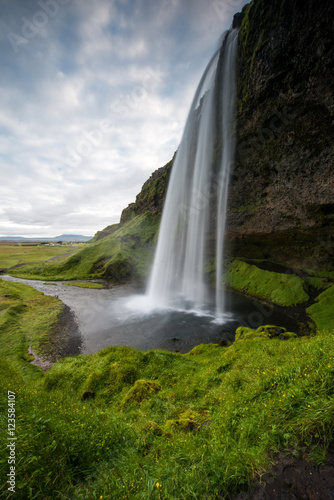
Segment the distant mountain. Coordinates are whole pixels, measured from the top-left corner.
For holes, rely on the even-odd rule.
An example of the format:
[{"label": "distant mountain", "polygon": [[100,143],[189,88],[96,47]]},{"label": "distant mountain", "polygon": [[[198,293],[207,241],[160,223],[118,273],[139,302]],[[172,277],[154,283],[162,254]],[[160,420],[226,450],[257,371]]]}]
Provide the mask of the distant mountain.
[{"label": "distant mountain", "polygon": [[82,241],[84,242],[89,240],[93,237],[91,236],[75,235],[71,235],[63,234],[54,238],[53,239],[53,240],[60,241]]},{"label": "distant mountain", "polygon": [[54,242],[61,241],[65,241],[84,242],[89,241],[92,237],[93,236],[73,235],[62,234],[62,235],[54,237],[47,238],[47,237],[42,238],[38,237],[33,238],[29,238],[18,236],[6,236],[0,237],[0,241],[43,241]]}]

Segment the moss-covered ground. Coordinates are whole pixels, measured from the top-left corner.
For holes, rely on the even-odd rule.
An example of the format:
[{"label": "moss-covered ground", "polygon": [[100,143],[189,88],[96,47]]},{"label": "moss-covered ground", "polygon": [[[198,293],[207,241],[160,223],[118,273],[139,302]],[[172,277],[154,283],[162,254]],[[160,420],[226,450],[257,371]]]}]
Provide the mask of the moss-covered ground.
[{"label": "moss-covered ground", "polygon": [[[16,393],[16,493],[11,497],[21,499],[175,499],[208,499],[221,498],[246,487],[253,477],[259,477],[270,464],[273,452],[284,448],[296,455],[307,449],[311,459],[319,464],[324,458],[325,450],[333,436],[334,392],[334,347],[331,314],[323,315],[323,308],[311,310],[318,329],[315,335],[308,337],[296,337],[273,327],[237,330],[236,342],[227,348],[212,344],[198,346],[187,354],[154,351],[142,352],[130,348],[110,347],[93,355],[83,355],[59,360],[46,374],[26,361],[28,338],[43,331],[46,336],[53,327],[60,306],[58,301],[21,284],[0,281],[1,305],[0,381],[1,429],[0,437],[1,498],[11,498],[5,481],[8,470],[7,433],[7,390]],[[333,313],[332,287],[321,294],[317,303]]]},{"label": "moss-covered ground", "polygon": [[255,265],[249,264],[240,260],[234,260],[229,265],[224,277],[226,284],[236,290],[261,299],[265,299],[275,304],[282,306],[292,306],[303,303],[308,301],[309,297],[307,291],[307,287],[304,280],[294,274],[277,273],[264,270]]},{"label": "moss-covered ground", "polygon": [[307,310],[307,312],[314,321],[317,327],[322,330],[326,328],[334,329],[334,286],[331,286],[317,297],[315,303],[310,306]]}]

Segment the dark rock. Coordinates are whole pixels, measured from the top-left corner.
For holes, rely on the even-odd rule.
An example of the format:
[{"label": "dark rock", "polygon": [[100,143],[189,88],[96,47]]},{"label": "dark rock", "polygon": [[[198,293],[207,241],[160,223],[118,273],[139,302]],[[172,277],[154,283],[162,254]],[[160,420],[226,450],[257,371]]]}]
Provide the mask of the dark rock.
[{"label": "dark rock", "polygon": [[95,397],[95,392],[87,391],[85,392],[84,392],[81,399],[84,400],[91,399]]},{"label": "dark rock", "polygon": [[[254,0],[243,9],[239,36],[237,90],[237,155],[231,179],[227,224],[227,233],[230,243],[230,254],[252,258],[270,258],[287,263],[300,264],[307,263],[312,268],[322,265],[318,256],[325,258],[327,253],[321,243],[321,238],[334,237],[334,173],[332,168],[334,161],[334,98],[332,90],[334,85],[334,51],[332,42],[334,34],[333,22],[334,4],[323,0],[316,2],[310,0],[292,2],[287,0]],[[328,257],[325,263],[328,268],[333,268]]]},{"label": "dark rock", "polygon": [[238,12],[240,13],[236,13],[233,18],[232,27],[233,28],[235,29],[240,28],[242,21],[244,17],[244,13],[242,12]]}]

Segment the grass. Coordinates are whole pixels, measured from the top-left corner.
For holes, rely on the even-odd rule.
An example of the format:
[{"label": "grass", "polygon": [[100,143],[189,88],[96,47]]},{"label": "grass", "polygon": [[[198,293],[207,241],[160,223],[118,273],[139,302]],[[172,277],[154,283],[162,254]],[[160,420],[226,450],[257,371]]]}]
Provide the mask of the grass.
[{"label": "grass", "polygon": [[230,263],[227,271],[224,277],[226,284],[234,289],[252,296],[268,300],[275,304],[282,306],[291,306],[303,303],[307,301],[309,297],[306,291],[303,279],[293,274],[286,274],[266,271],[259,268],[255,265],[248,264],[239,260],[235,260]]},{"label": "grass", "polygon": [[334,286],[332,286],[322,293],[316,298],[316,302],[309,307],[306,311],[314,321],[316,325],[319,329],[329,328],[334,330],[334,313],[333,309],[334,299]]},{"label": "grass", "polygon": [[[56,363],[49,372],[33,382],[23,384],[18,373],[8,376],[14,369],[9,365],[1,364],[2,406],[6,406],[6,392],[8,388],[16,393],[17,433],[21,440],[17,448],[19,478],[16,498],[57,498],[96,499],[100,498],[131,499],[205,499],[222,498],[245,487],[251,478],[260,475],[270,463],[272,454],[283,447],[298,455],[302,447],[308,447],[311,457],[320,464],[333,433],[334,389],[334,347],[332,333],[324,332],[310,338],[272,339],[252,331],[228,348],[210,344],[199,346],[186,355],[159,351],[140,352],[130,348],[110,347],[93,355],[68,358]],[[6,453],[3,442],[0,451],[0,460],[5,463]],[[96,396],[83,400],[84,393]]]},{"label": "grass", "polygon": [[63,285],[72,286],[83,288],[96,289],[101,289],[105,288],[104,285],[98,283],[88,282],[64,282]]},{"label": "grass", "polygon": [[30,344],[37,354],[44,354],[44,349],[48,344],[53,329],[63,308],[61,301],[37,291],[29,286],[17,283],[0,280],[0,358],[7,361],[22,373],[28,376],[36,371],[29,363],[28,348]]},{"label": "grass", "polygon": [[17,246],[13,244],[0,244],[0,269],[7,269],[13,266],[29,262],[30,263],[42,262],[58,256],[69,256],[78,250],[79,245],[74,247],[68,246],[52,246],[40,245],[24,246],[26,245]]},{"label": "grass", "polygon": [[147,213],[133,218],[111,234],[91,244],[85,246],[69,258],[20,267],[12,270],[11,274],[18,277],[34,279],[69,280],[74,280],[104,278],[117,282],[121,282],[130,278],[139,278],[146,275],[152,258],[152,248],[158,229],[160,217]]}]

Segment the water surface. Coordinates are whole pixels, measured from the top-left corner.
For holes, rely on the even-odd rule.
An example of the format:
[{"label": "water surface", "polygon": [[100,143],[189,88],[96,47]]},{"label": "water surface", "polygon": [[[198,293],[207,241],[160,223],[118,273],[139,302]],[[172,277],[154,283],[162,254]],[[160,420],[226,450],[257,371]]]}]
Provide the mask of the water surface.
[{"label": "water surface", "polygon": [[218,325],[215,321],[215,311],[206,311],[201,314],[193,311],[167,309],[151,311],[145,307],[145,299],[139,290],[129,285],[116,286],[106,289],[95,289],[81,288],[60,283],[51,285],[47,282],[23,279],[6,276],[1,276],[2,279],[24,283],[46,294],[58,298],[71,309],[74,315],[83,339],[82,353],[94,353],[110,345],[119,346],[127,346],[146,351],[150,349],[162,349],[172,351],[177,350],[183,353],[187,352],[199,344],[229,340],[233,341],[235,329],[241,325],[255,328],[264,324],[273,324],[285,327],[291,331],[298,331],[298,326],[295,320],[276,310],[255,300],[252,300],[231,292],[226,292],[226,308],[228,312],[224,317],[224,323]]}]

